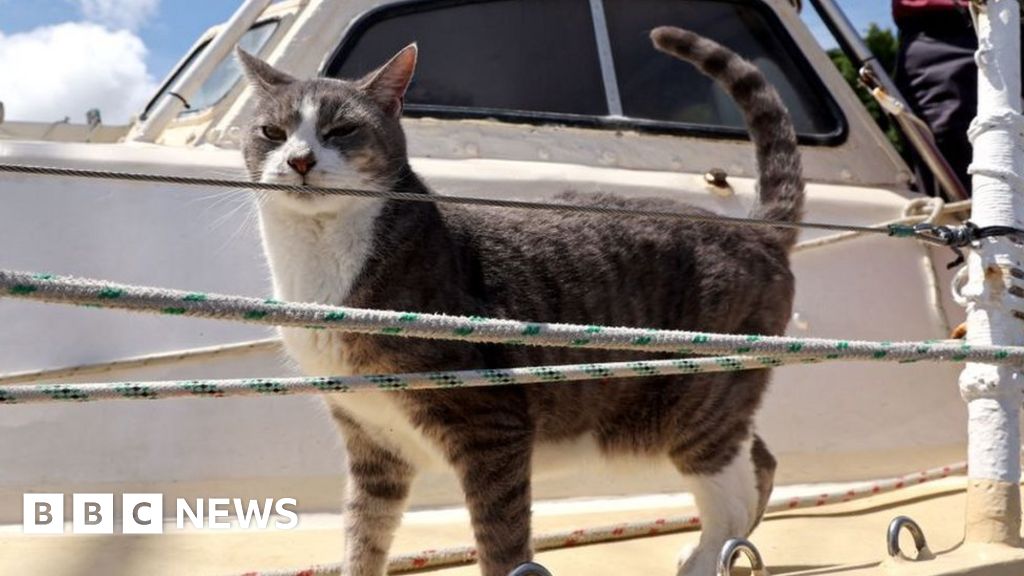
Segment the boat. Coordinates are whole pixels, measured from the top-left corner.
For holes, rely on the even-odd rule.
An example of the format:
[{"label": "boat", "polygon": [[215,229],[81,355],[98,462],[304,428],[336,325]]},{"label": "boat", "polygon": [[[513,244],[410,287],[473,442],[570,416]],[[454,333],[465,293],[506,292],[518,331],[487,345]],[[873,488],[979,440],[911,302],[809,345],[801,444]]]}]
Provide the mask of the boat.
[{"label": "boat", "polygon": [[[128,126],[0,121],[0,164],[56,168],[48,174],[0,171],[2,267],[201,292],[264,298],[271,293],[248,190],[190,186],[150,179],[95,178],[96,172],[232,180],[247,180],[239,151],[240,132],[254,102],[231,52],[235,44],[298,76],[358,76],[413,39],[419,42],[421,67],[409,94],[403,119],[414,169],[442,195],[539,202],[565,190],[679,198],[725,215],[744,217],[755,196],[753,151],[734,104],[686,66],[655,59],[644,31],[668,23],[689,28],[743,52],[777,87],[795,119],[807,182],[807,221],[864,227],[959,224],[968,210],[966,204],[922,197],[912,190],[912,173],[801,19],[799,0],[611,0],[512,1],[508,0],[246,0],[228,22],[206,31],[178,63],[148,104]],[[344,455],[334,426],[317,395],[0,406],[0,551],[0,574],[255,574],[340,561]],[[773,512],[750,538],[774,574],[939,574],[906,559],[907,541],[887,552],[886,530],[897,515],[915,519],[896,528],[921,526],[933,551],[956,548],[962,539],[967,413],[957,382],[963,364],[946,362],[895,363],[838,361],[779,367],[756,425],[779,460],[775,497],[789,508]],[[0,389],[37,384],[295,376],[270,327],[168,315],[148,315],[0,298]],[[789,336],[874,341],[945,341],[966,316],[950,290],[954,253],[942,245],[876,234],[804,229],[793,257],[798,289]],[[698,538],[690,499],[671,466],[636,469],[570,460],[534,481],[535,532],[561,534],[563,547],[536,556],[553,574],[668,574],[679,547]],[[209,498],[294,499],[301,524],[295,531],[181,529],[171,538],[121,534],[48,537],[22,534],[25,494],[78,494],[162,494],[165,502]],[[410,569],[450,575],[477,573],[464,549],[451,566],[422,550],[442,550],[472,542],[455,478],[440,473],[418,478],[395,550]],[[657,537],[592,544],[588,529],[637,522]],[[848,23],[831,0],[811,2],[846,44],[857,46]]]}]

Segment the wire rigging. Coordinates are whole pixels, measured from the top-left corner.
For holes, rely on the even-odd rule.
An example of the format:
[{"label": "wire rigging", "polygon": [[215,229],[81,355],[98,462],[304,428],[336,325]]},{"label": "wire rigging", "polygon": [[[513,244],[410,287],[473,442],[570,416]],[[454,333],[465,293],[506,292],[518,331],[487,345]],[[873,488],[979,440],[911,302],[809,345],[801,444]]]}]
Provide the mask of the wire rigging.
[{"label": "wire rigging", "polygon": [[889,227],[859,226],[854,225],[808,222],[788,222],[734,217],[705,213],[699,214],[670,211],[647,210],[601,206],[457,196],[346,188],[332,188],[199,177],[177,176],[114,171],[12,164],[0,164],[0,172],[37,175],[47,175],[99,179],[107,179],[174,184],[189,186],[200,186],[246,188],[253,190],[366,197],[403,201],[540,210],[589,213],[614,216],[634,216],[675,219],[767,227],[802,228],[893,235]]},{"label": "wire rigging", "polygon": [[197,186],[237,188],[266,191],[376,198],[399,201],[570,212],[617,216],[648,217],[747,226],[821,230],[875,234],[898,238],[913,238],[933,244],[950,247],[958,257],[946,267],[952,268],[964,262],[961,249],[983,238],[1012,235],[1024,235],[1024,230],[1005,226],[979,227],[970,222],[957,226],[936,225],[931,223],[912,224],[896,223],[880,226],[864,226],[816,222],[792,222],[727,216],[704,212],[700,213],[634,209],[595,205],[579,205],[559,203],[442,195],[346,188],[334,188],[199,177],[177,176],[116,171],[0,163],[0,172],[21,174],[119,180]]}]

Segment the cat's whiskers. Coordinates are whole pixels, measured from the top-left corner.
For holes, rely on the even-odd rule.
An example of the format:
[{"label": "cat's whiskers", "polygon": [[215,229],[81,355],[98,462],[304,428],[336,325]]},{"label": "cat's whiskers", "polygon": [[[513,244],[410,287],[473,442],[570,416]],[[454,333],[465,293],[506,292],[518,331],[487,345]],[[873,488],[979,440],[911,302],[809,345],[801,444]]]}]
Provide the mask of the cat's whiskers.
[{"label": "cat's whiskers", "polygon": [[249,196],[246,190],[240,189],[233,189],[229,190],[225,190],[199,198],[192,199],[189,203],[205,202],[200,214],[205,215],[212,211],[221,209],[227,204],[238,201],[243,201]]},{"label": "cat's whiskers", "polygon": [[[223,202],[234,200],[235,198],[248,196],[250,192],[249,188],[239,187],[216,189],[212,192],[191,197],[186,202],[187,205],[191,205],[201,202],[210,202],[204,207],[204,211],[213,209],[219,207]],[[207,170],[207,175],[212,178],[227,180],[239,180],[245,176],[237,170],[226,168],[219,168],[215,167]]]},{"label": "cat's whiskers", "polygon": [[[236,241],[243,232],[254,229],[252,225],[256,223],[256,210],[257,204],[253,200],[253,196],[247,189],[233,189],[225,192],[223,196],[215,201],[215,205],[220,206],[230,202],[235,204],[215,218],[210,225],[213,230],[219,229],[230,221],[238,218],[240,211],[244,214],[235,228],[227,237],[220,246],[215,248],[215,253],[220,253]],[[213,205],[207,207],[207,210],[213,209]]]}]

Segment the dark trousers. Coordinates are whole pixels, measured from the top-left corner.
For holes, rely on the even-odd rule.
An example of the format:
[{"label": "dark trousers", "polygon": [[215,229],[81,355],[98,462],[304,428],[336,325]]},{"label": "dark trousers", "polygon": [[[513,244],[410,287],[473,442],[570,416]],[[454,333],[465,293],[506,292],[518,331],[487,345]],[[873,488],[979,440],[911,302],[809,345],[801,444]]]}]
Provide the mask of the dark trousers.
[{"label": "dark trousers", "polygon": [[[961,25],[943,26],[931,29],[927,26],[908,26],[900,29],[900,43],[896,67],[895,80],[898,88],[909,103],[914,112],[925,120],[932,130],[940,150],[957,173],[967,190],[971,189],[967,169],[972,159],[972,150],[966,132],[977,111],[977,70],[974,58],[978,43],[974,32],[965,21]],[[941,189],[921,159],[911,150],[910,162],[915,172],[918,191],[934,196],[941,195]]]}]

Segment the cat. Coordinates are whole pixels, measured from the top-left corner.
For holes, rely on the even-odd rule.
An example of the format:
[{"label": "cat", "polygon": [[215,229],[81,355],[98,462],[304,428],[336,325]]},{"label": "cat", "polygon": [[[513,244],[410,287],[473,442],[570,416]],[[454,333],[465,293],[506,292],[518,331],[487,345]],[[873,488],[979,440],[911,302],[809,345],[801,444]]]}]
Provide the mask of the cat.
[{"label": "cat", "polygon": [[[291,192],[267,194],[259,200],[260,228],[277,298],[348,306],[543,321],[774,335],[782,334],[790,316],[795,285],[787,255],[796,238],[794,230],[579,213],[508,210]],[[546,447],[582,439],[603,455],[669,459],[691,486],[704,524],[699,544],[679,559],[678,575],[713,575],[719,550],[728,538],[745,536],[758,524],[772,490],[776,462],[751,424],[770,377],[767,369],[720,374],[463,389],[367,393],[325,397],[347,448],[345,575],[382,576],[415,472],[441,464],[453,469],[464,491],[484,576],[502,576],[530,558],[531,468],[546,464],[534,455]],[[411,169],[399,120],[418,55],[412,44],[361,80],[297,79],[238,49],[257,104],[242,145],[246,166],[254,181],[433,194]],[[287,352],[310,375],[413,372],[611,361],[638,358],[635,352],[504,346],[286,328],[281,330]],[[692,63],[723,86],[744,112],[757,155],[759,198],[752,217],[793,222],[802,217],[803,185],[799,152],[790,118],[777,93],[754,66],[720,45],[687,31],[664,27],[651,32],[657,49]],[[564,193],[561,202],[699,213],[698,209],[665,199],[628,199],[607,194]]]}]

